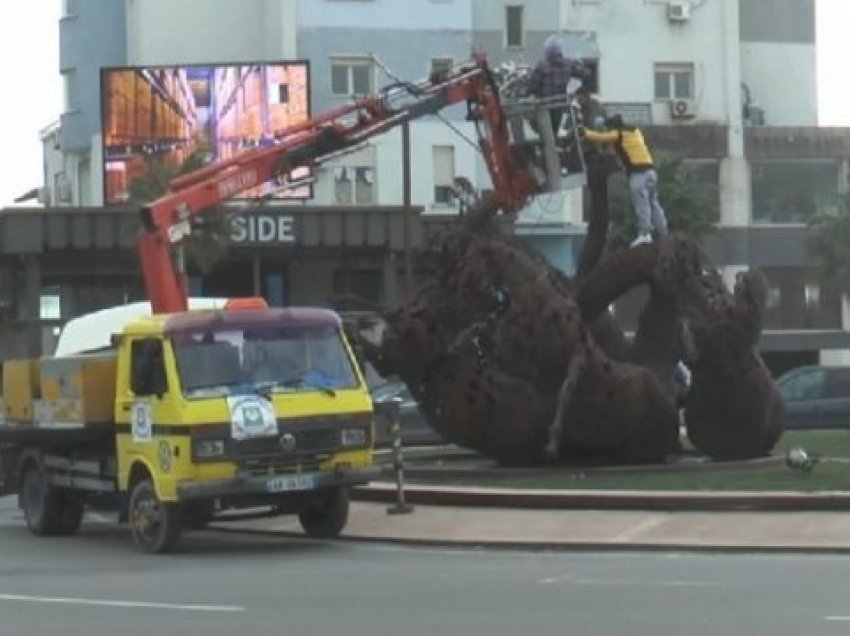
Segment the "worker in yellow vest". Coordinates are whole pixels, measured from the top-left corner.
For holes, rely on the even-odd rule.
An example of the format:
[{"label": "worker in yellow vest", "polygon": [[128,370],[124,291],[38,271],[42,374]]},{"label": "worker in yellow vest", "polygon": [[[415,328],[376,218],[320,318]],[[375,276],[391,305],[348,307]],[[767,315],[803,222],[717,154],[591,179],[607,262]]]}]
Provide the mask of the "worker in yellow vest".
[{"label": "worker in yellow vest", "polygon": [[653,233],[660,237],[666,235],[668,231],[665,213],[659,202],[657,190],[658,179],[653,160],[640,128],[624,125],[621,115],[617,114],[604,119],[605,130],[598,131],[581,128],[579,132],[586,141],[596,143],[613,143],[616,150],[628,174],[631,199],[638,222],[638,237],[631,243],[631,247],[653,241]]}]

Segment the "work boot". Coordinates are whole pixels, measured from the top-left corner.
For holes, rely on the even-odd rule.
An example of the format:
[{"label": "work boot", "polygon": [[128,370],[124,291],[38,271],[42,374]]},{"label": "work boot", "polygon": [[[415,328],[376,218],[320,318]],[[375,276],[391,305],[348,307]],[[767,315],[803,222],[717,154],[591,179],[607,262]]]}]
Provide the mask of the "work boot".
[{"label": "work boot", "polygon": [[652,238],[651,234],[645,233],[641,233],[631,242],[630,247],[635,247],[642,244],[647,243],[652,243]]},{"label": "work boot", "polygon": [[687,392],[690,388],[692,381],[692,373],[686,364],[681,360],[676,363],[674,374],[676,382],[681,388],[683,391]]}]

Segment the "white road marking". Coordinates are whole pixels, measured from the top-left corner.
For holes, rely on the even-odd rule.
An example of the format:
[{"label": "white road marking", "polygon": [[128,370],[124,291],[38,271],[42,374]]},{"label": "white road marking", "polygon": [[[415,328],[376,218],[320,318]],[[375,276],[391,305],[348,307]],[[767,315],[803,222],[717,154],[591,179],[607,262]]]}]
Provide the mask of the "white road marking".
[{"label": "white road marking", "polygon": [[667,518],[665,515],[653,515],[616,536],[611,540],[614,542],[625,542],[630,541],[639,535],[655,528],[662,524]]},{"label": "white road marking", "polygon": [[704,581],[664,580],[659,581],[641,580],[576,578],[570,574],[550,577],[538,580],[537,583],[543,585],[547,585],[560,582],[566,582],[569,584],[581,586],[619,586],[642,587],[718,587],[721,583]]},{"label": "white road marking", "polygon": [[850,616],[825,616],[824,619],[826,621],[850,621]]},{"label": "white road marking", "polygon": [[127,608],[164,609],[205,612],[244,612],[246,608],[238,606],[214,605],[195,605],[134,601],[98,599],[52,597],[33,596],[13,594],[0,594],[0,601],[61,604]]},{"label": "white road marking", "polygon": [[567,580],[571,580],[574,576],[569,574],[565,574],[559,576],[551,577],[543,579],[536,581],[540,584],[545,585]]},{"label": "white road marking", "polygon": [[696,588],[715,587],[719,587],[723,586],[720,582],[700,581],[668,580],[655,581],[645,580],[612,579],[574,579],[570,582],[576,585],[591,586],[618,586],[641,587],[691,587]]}]

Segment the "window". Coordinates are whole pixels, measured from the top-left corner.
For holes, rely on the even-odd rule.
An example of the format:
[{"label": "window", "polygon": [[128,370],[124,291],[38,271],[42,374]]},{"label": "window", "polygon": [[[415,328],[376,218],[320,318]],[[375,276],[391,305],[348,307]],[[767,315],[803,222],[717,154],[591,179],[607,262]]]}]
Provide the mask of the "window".
[{"label": "window", "polygon": [[838,194],[838,186],[841,181],[838,161],[755,161],[751,164],[753,221],[757,223],[806,223],[811,217],[824,210],[834,203]]},{"label": "window", "polygon": [[827,379],[824,396],[826,398],[846,398],[850,397],[850,373],[847,369],[837,368],[832,368],[827,374]]},{"label": "window", "polygon": [[189,398],[229,394],[233,386],[250,386],[272,383],[267,391],[286,393],[314,390],[321,387],[336,388],[349,388],[357,385],[357,379],[338,330],[330,325],[304,323],[290,326],[235,326],[222,330],[210,330],[203,332],[178,332],[172,337],[180,383],[183,391]]},{"label": "window", "polygon": [[656,100],[689,99],[694,98],[694,69],[693,64],[666,64],[655,66],[654,75],[654,96]]},{"label": "window", "polygon": [[781,304],[781,288],[774,286],[770,286],[768,289],[766,303],[766,308],[769,310],[774,310],[779,308]]},{"label": "window", "polygon": [[160,395],[167,391],[167,379],[164,360],[162,341],[155,338],[143,338],[133,342],[131,348],[131,389],[137,396]]},{"label": "window", "polygon": [[67,204],[72,202],[73,198],[73,194],[70,180],[65,174],[64,172],[58,172],[54,174],[53,185],[54,190],[53,195],[54,200],[62,204]]},{"label": "window", "polygon": [[344,60],[340,59],[332,60],[331,67],[331,89],[333,95],[340,96],[363,95],[373,93],[373,67],[369,59],[365,58]]},{"label": "window", "polygon": [[821,369],[813,369],[802,372],[794,377],[780,387],[780,391],[788,400],[809,400],[822,398],[825,378],[825,372]]},{"label": "window", "polygon": [[455,61],[452,58],[442,57],[440,58],[432,58],[431,62],[430,75],[440,77],[445,76],[451,72]]},{"label": "window", "polygon": [[[604,110],[610,113],[620,113],[625,121],[638,126],[648,126],[653,124],[652,104],[649,102],[606,102],[604,106]],[[596,92],[592,87],[590,92]]]},{"label": "window", "polygon": [[62,316],[61,307],[61,297],[60,288],[57,284],[42,288],[40,298],[40,320],[61,320]]},{"label": "window", "polygon": [[804,295],[805,305],[807,309],[815,309],[819,308],[820,304],[821,292],[819,284],[806,284],[804,288]]},{"label": "window", "polygon": [[61,72],[63,91],[63,112],[67,113],[73,111],[75,108],[74,83],[75,75],[75,70],[66,70]]},{"label": "window", "polygon": [[455,158],[453,146],[433,146],[434,182],[434,203],[441,205],[451,205],[453,201],[453,183],[455,175]]},{"label": "window", "polygon": [[268,94],[269,104],[285,104],[289,103],[289,85],[286,83],[271,83],[269,86]]},{"label": "window", "polygon": [[372,205],[376,204],[375,181],[375,173],[373,167],[355,166],[344,166],[335,168],[334,173],[334,180],[335,200],[337,205]]},{"label": "window", "polygon": [[505,43],[507,48],[519,48],[524,46],[524,31],[523,16],[524,6],[506,6],[505,11],[506,27],[505,31],[506,39]]},{"label": "window", "polygon": [[347,268],[334,272],[333,285],[334,294],[337,298],[337,307],[341,309],[347,304],[353,301],[364,300],[374,303],[378,303],[382,301],[383,290],[382,285],[382,271],[373,269],[353,269]]}]

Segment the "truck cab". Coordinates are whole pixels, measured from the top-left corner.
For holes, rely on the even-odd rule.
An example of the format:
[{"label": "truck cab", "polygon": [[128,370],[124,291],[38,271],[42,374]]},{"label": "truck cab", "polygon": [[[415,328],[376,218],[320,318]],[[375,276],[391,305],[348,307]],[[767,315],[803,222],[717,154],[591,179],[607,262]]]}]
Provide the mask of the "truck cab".
[{"label": "truck cab", "polygon": [[[32,422],[18,422],[20,500],[29,526],[37,534],[67,534],[76,529],[55,519],[75,517],[81,505],[110,494],[131,529],[135,544],[146,552],[163,552],[174,546],[184,528],[199,527],[228,510],[264,506],[279,514],[295,513],[309,536],[328,538],[338,536],[347,521],[350,486],[367,482],[378,474],[372,462],[372,403],[337,314],[323,309],[250,307],[138,316],[112,337],[110,349],[79,355],[39,360],[41,394],[35,396]],[[91,402],[79,405],[77,426],[59,435],[49,417],[52,392],[50,385],[81,386],[79,399]],[[112,422],[95,422],[95,404],[109,400]]]}]

